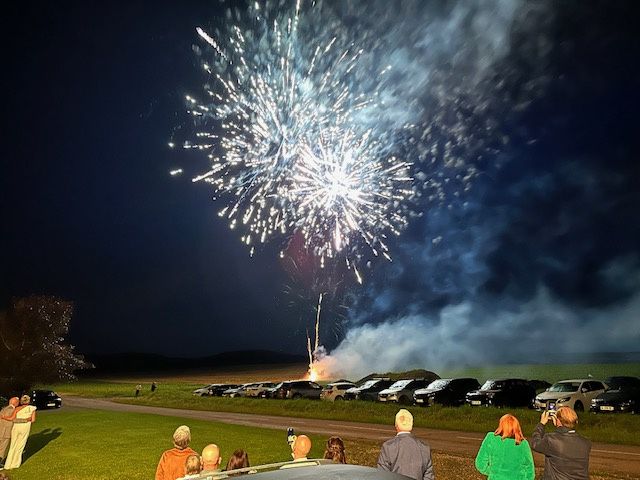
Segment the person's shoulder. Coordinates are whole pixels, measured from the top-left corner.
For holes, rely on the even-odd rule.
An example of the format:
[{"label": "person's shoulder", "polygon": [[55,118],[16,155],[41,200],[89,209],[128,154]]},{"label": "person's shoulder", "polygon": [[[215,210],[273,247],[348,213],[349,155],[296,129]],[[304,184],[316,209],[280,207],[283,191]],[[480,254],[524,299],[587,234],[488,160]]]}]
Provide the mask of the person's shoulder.
[{"label": "person's shoulder", "polygon": [[398,443],[400,437],[396,435],[396,436],[390,438],[386,440],[383,444],[383,448],[386,447],[388,447],[394,445]]}]

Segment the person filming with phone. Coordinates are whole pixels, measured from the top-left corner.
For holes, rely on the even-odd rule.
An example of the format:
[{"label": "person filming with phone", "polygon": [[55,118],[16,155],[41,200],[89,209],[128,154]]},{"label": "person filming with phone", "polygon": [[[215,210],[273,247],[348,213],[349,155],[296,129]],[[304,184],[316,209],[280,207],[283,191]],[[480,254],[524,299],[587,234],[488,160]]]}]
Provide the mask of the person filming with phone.
[{"label": "person filming with phone", "polygon": [[[577,433],[575,429],[578,422],[577,413],[570,407],[560,407],[557,411],[546,410],[542,413],[540,422],[535,428],[530,443],[533,450],[545,455],[545,465],[542,480],[564,480],[568,479],[579,480],[589,480],[589,458],[591,447],[591,442]],[[546,433],[545,428],[550,418],[557,429],[553,432]]]}]

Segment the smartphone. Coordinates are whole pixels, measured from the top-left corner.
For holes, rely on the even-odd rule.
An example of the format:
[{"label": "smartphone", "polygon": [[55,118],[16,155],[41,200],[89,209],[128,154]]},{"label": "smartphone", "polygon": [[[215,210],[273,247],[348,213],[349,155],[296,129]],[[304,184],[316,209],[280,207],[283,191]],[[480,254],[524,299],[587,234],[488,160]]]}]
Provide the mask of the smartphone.
[{"label": "smartphone", "polygon": [[295,438],[294,428],[290,427],[287,430],[287,443],[290,445],[294,442]]}]

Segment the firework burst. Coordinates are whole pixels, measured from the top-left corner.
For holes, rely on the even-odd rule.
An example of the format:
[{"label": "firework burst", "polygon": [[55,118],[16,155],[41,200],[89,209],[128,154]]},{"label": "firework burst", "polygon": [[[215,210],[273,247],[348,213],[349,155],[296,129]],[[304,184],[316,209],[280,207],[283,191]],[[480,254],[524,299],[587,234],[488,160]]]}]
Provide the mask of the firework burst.
[{"label": "firework burst", "polygon": [[[218,214],[228,220],[231,229],[240,228],[242,241],[249,246],[252,256],[257,246],[277,237],[289,238],[296,231],[302,232],[306,247],[324,264],[326,258],[341,256],[360,282],[362,278],[357,266],[364,250],[391,259],[385,238],[390,234],[398,234],[406,224],[406,199],[412,195],[411,165],[393,155],[392,133],[363,125],[362,118],[377,118],[384,109],[377,87],[390,69],[386,67],[370,73],[370,64],[360,64],[364,49],[339,36],[348,29],[334,29],[337,35],[316,37],[299,31],[306,25],[302,11],[309,13],[319,6],[311,5],[306,10],[299,0],[293,11],[282,13],[253,4],[245,19],[240,14],[234,24],[215,36],[197,28],[199,37],[212,48],[213,60],[202,65],[208,77],[203,101],[187,95],[190,112],[202,127],[194,141],[182,146],[209,152],[210,168],[192,180],[210,183],[225,205]],[[359,82],[365,74],[368,80]]]}]

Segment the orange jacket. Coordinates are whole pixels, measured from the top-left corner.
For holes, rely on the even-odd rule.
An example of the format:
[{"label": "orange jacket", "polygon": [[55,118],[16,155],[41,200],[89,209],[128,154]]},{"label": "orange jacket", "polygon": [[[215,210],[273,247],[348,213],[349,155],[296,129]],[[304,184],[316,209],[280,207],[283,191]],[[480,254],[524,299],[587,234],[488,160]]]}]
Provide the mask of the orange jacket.
[{"label": "orange jacket", "polygon": [[175,448],[165,451],[162,455],[157,467],[155,476],[155,480],[175,480],[184,476],[185,476],[186,472],[185,466],[186,460],[189,455],[197,455],[197,452],[188,447],[182,450]]}]

